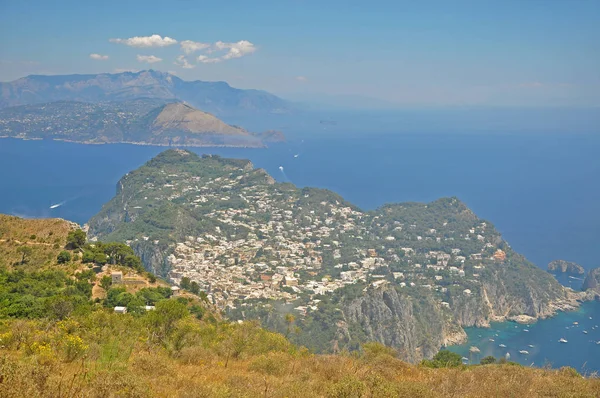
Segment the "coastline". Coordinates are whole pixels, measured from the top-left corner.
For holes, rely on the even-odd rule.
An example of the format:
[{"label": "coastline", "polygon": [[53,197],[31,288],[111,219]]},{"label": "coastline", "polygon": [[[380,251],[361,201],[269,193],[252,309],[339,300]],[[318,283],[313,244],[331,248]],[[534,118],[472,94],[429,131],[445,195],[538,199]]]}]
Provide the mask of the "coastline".
[{"label": "coastline", "polygon": [[567,287],[564,287],[567,298],[556,300],[548,304],[549,311],[545,311],[535,316],[523,314],[509,316],[505,315],[496,315],[492,314],[477,326],[461,326],[459,331],[453,331],[444,335],[441,347],[458,346],[469,343],[469,336],[465,329],[474,328],[492,330],[492,324],[508,324],[531,325],[543,320],[554,318],[562,314],[575,313],[580,310],[582,304],[600,300],[600,294],[591,290],[577,292]]},{"label": "coastline", "polygon": [[55,138],[48,139],[44,138],[31,138],[8,136],[0,136],[0,139],[15,139],[25,141],[40,141],[47,140],[87,145],[100,145],[123,144],[143,146],[168,147],[204,148],[235,148],[258,149],[269,148],[265,143],[260,143],[263,145],[239,145],[217,144],[175,144],[173,145],[167,144],[140,142],[126,141],[104,142],[83,141]]}]

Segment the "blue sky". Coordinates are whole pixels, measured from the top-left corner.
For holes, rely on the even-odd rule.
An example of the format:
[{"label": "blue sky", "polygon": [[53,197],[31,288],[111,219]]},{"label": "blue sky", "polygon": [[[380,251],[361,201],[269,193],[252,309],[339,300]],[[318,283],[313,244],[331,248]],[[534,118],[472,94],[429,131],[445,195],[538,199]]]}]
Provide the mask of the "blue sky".
[{"label": "blue sky", "polygon": [[413,1],[293,0],[263,1],[197,1],[187,0],[155,1],[28,1],[0,0],[0,81],[10,81],[28,74],[60,74],[112,72],[126,70],[154,69],[172,72],[186,80],[225,80],[235,87],[264,89],[289,98],[311,98],[318,95],[371,97],[400,106],[442,106],[473,105],[516,106],[600,106],[600,0]]}]

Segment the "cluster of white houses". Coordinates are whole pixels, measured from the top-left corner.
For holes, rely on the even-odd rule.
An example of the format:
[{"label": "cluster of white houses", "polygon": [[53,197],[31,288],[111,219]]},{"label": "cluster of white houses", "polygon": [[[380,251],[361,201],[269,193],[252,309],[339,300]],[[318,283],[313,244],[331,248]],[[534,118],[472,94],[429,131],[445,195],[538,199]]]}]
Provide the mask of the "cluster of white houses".
[{"label": "cluster of white houses", "polygon": [[[304,292],[312,299],[297,309],[301,314],[309,310],[318,302],[314,296],[332,293],[346,285],[363,282],[377,289],[392,281],[401,287],[420,287],[444,293],[449,283],[467,280],[475,284],[489,259],[501,263],[506,257],[504,252],[496,249],[486,231],[486,224],[481,222],[461,232],[447,230],[454,227],[445,223],[437,228],[424,228],[416,223],[406,225],[396,221],[384,221],[380,217],[364,213],[334,199],[323,200],[311,198],[311,194],[298,191],[287,193],[264,184],[243,184],[244,175],[234,174],[206,180],[194,176],[170,174],[168,183],[158,186],[151,182],[146,183],[140,194],[144,197],[128,210],[132,218],[144,209],[144,201],[159,200],[177,200],[206,220],[214,220],[213,227],[175,243],[167,260],[170,266],[169,281],[178,286],[184,276],[196,282],[218,308],[235,307],[235,302],[250,299],[269,299],[294,301]],[[445,247],[461,238],[480,248],[478,252],[465,254],[458,248],[447,250],[423,250],[440,242]],[[137,238],[158,243],[149,235]],[[471,295],[471,289],[464,289],[464,295]],[[233,202],[237,205],[219,206]],[[440,300],[442,306],[450,305]]]}]

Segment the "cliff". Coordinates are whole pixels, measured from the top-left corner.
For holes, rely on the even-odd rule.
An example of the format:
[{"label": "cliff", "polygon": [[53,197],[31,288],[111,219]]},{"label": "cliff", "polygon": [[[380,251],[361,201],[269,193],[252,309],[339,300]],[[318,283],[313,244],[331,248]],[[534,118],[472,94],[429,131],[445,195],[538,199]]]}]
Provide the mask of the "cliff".
[{"label": "cliff", "polygon": [[558,273],[565,273],[575,275],[581,275],[585,274],[585,269],[580,265],[576,263],[563,260],[554,260],[548,264],[547,268],[549,272]]},{"label": "cliff", "polygon": [[589,271],[586,277],[581,289],[585,291],[589,289],[595,292],[600,294],[600,268],[596,268]]}]

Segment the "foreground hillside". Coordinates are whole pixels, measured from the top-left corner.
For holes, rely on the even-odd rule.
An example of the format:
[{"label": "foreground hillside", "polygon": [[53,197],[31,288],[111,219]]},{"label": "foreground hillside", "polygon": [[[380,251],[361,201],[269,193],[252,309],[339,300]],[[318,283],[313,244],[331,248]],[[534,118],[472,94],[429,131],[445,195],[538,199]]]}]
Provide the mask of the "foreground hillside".
[{"label": "foreground hillside", "polygon": [[167,146],[171,145],[188,146],[225,146],[264,147],[266,142],[281,138],[270,132],[262,134],[253,134],[239,127],[229,125],[212,115],[180,102],[165,103],[163,100],[146,98],[127,101],[94,103],[67,101],[63,101],[13,107],[0,109],[0,137],[10,137],[28,139],[52,139],[92,144],[115,143],[129,143]]},{"label": "foreground hillside", "polygon": [[529,368],[514,364],[498,364],[471,366],[456,366],[450,363],[438,363],[439,368],[408,364],[396,358],[391,350],[372,344],[366,346],[360,355],[315,355],[291,345],[283,336],[267,332],[251,323],[231,325],[198,321],[171,308],[167,311],[157,308],[157,312],[137,318],[130,315],[108,314],[100,310],[87,317],[72,318],[58,322],[48,321],[35,322],[17,321],[1,324],[0,396],[5,397],[203,397],[299,397],[379,398],[406,397],[600,397],[600,380],[580,377],[572,368],[553,370]]},{"label": "foreground hillside", "polygon": [[466,337],[463,327],[488,325],[490,321],[515,320],[527,323],[553,315],[556,311],[573,309],[583,297],[559,285],[551,275],[535,266],[510,248],[491,223],[480,219],[457,198],[445,198],[427,204],[415,203],[390,204],[366,213],[331,191],[277,183],[263,170],[254,168],[250,161],[209,156],[200,157],[188,151],[168,150],[119,180],[116,196],[89,223],[91,235],[98,238],[127,242],[142,259],[147,269],[167,277],[176,284],[191,280],[206,292],[208,300],[235,320],[259,319],[266,327],[285,334],[293,341],[317,351],[335,353],[345,349],[358,349],[365,341],[377,341],[397,349],[402,358],[415,362],[433,356],[441,346],[462,342]]},{"label": "foreground hillside", "polygon": [[[597,397],[600,393],[600,380],[584,378],[571,368],[555,370],[529,368],[488,357],[482,359],[483,365],[464,366],[457,354],[442,350],[432,360],[413,365],[401,361],[394,350],[377,343],[363,344],[357,352],[337,355],[317,355],[292,343],[282,335],[264,330],[256,321],[232,322],[222,319],[192,282],[188,291],[176,292],[141,269],[140,261],[126,245],[108,242],[86,243],[86,234],[65,220],[28,220],[0,215],[3,256],[10,256],[9,264],[0,266],[0,397],[242,397],[479,397],[502,396],[535,397]],[[26,258],[11,255],[20,247],[31,247]],[[124,274],[122,279],[113,279],[115,273]],[[32,233],[38,242],[52,245],[33,244]]]}]

